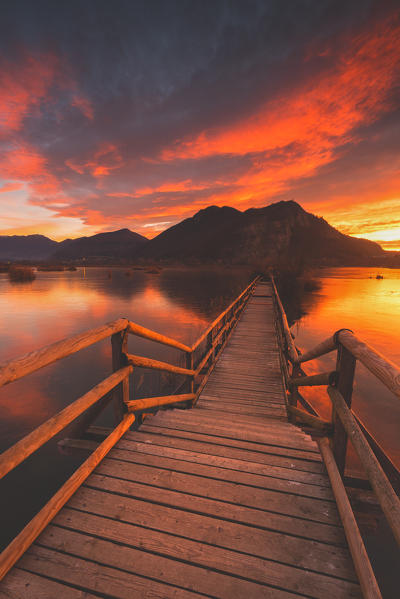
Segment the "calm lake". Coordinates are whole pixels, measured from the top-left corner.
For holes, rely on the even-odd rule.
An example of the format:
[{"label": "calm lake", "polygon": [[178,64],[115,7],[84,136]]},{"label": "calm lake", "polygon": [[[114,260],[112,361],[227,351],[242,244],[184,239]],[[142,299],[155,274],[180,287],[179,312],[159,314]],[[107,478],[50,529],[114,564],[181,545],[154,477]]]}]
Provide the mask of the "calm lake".
[{"label": "calm lake", "polygon": [[[150,274],[140,270],[89,268],[70,272],[39,273],[32,283],[10,283],[6,274],[0,274],[0,302],[2,317],[0,328],[0,362],[5,361],[66,337],[121,317],[126,317],[140,324],[191,345],[212,320],[236,297],[249,281],[249,273],[243,270],[210,271],[204,270],[165,269],[159,274]],[[400,364],[400,270],[361,268],[336,268],[317,271],[322,285],[320,290],[308,295],[304,304],[306,314],[292,327],[297,344],[302,350],[309,349],[341,328],[348,328],[395,363]],[[106,340],[20,380],[0,389],[0,451],[5,449],[88,390],[111,372],[110,340]],[[62,435],[49,443],[3,480],[0,496],[0,510],[5,519],[1,526],[1,546],[7,544],[12,538],[65,480],[83,459],[62,455],[56,447]],[[364,422],[396,463],[400,466],[400,402],[358,364],[353,406]],[[169,377],[143,371],[135,379],[135,397],[162,394],[176,383]],[[128,344],[130,352],[180,364],[179,352],[132,336]],[[307,373],[335,368],[334,354],[306,365]],[[325,416],[329,416],[330,408],[326,393],[316,390],[309,397]],[[112,415],[106,413],[100,423],[112,425]],[[378,272],[385,278],[376,280]]]}]

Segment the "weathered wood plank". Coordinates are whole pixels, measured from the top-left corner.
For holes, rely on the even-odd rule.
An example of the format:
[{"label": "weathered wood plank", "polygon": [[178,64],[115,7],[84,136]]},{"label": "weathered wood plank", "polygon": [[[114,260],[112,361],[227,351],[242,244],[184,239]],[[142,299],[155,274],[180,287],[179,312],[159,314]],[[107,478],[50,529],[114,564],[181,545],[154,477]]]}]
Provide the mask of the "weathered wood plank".
[{"label": "weathered wood plank", "polygon": [[[80,491],[71,503],[71,509],[65,509],[53,523],[78,530],[83,530],[84,522],[91,523],[90,534],[96,534],[95,517],[89,518],[94,514],[108,518],[110,522],[110,528],[116,528],[118,522],[128,523],[135,526],[131,533],[130,545],[140,546],[139,536],[146,538],[140,527],[153,529],[169,535],[178,536],[189,540],[186,546],[192,548],[193,553],[185,556],[188,561],[196,562],[197,554],[201,547],[196,548],[197,542],[259,557],[333,576],[337,575],[352,581],[357,580],[347,551],[339,550],[335,546],[287,535],[281,532],[251,527],[222,518],[217,518],[160,505],[155,505],[153,513],[147,503],[138,499],[103,493],[96,490],[87,488]],[[80,518],[81,512],[87,512],[88,518]],[[177,518],[180,524],[179,530],[175,529]],[[98,536],[103,536],[98,529]],[[42,543],[43,535],[38,542]]]},{"label": "weathered wood plank", "polygon": [[138,441],[124,440],[120,441],[115,451],[120,450],[127,450],[135,452],[146,453],[208,465],[212,465],[224,468],[232,469],[255,474],[297,481],[322,486],[329,487],[329,480],[327,476],[300,471],[293,468],[278,467],[236,458],[232,456],[232,452],[224,456],[214,455],[215,448],[208,448],[208,452],[197,452],[195,446],[189,442],[183,447],[179,447],[178,439],[172,439],[170,443],[162,443],[163,439],[155,438],[151,436],[144,436],[143,442],[139,436]]},{"label": "weathered wood plank", "polygon": [[25,599],[28,597],[44,599],[53,599],[57,597],[64,599],[98,599],[98,595],[93,595],[87,591],[83,591],[52,580],[46,577],[40,576],[18,568],[14,568],[6,577],[2,583],[0,594],[1,599]]},{"label": "weathered wood plank", "polygon": [[110,492],[135,498],[141,501],[164,505],[175,509],[179,509],[202,515],[207,515],[265,530],[272,530],[290,535],[314,540],[339,546],[345,545],[344,533],[340,526],[320,523],[273,512],[260,510],[199,496],[191,495],[175,490],[151,486],[134,481],[129,481],[94,473],[87,482],[86,487]]},{"label": "weathered wood plank", "polygon": [[144,466],[151,466],[182,473],[193,474],[200,476],[209,477],[215,480],[228,481],[247,486],[278,491],[308,497],[313,497],[333,501],[331,490],[325,486],[311,484],[288,478],[283,479],[269,475],[246,472],[232,466],[236,465],[230,461],[231,468],[213,465],[214,460],[210,457],[208,464],[192,460],[180,460],[177,455],[173,457],[164,455],[169,452],[163,447],[157,453],[153,447],[153,453],[147,453],[117,449],[110,452],[110,458]]},{"label": "weathered wood plank", "polygon": [[[274,459],[274,455],[278,459],[284,458],[292,461],[296,464],[301,464],[305,470],[321,472],[323,470],[321,457],[318,453],[270,445],[234,438],[209,434],[191,430],[184,430],[176,426],[175,428],[164,424],[161,426],[157,426],[157,419],[149,419],[150,424],[145,423],[140,430],[146,432],[155,432],[159,434],[166,434],[177,437],[194,439],[228,447],[239,448],[255,452],[266,459],[270,460]],[[269,461],[264,463],[270,463]]]},{"label": "weathered wood plank", "polygon": [[324,473],[323,465],[318,461],[282,456],[271,452],[271,446],[258,446],[254,444],[200,434],[146,425],[141,427],[137,436],[128,434],[124,436],[124,440],[141,441],[145,438],[147,442],[153,442],[160,445],[186,449],[203,453],[232,458],[294,470],[320,474]]},{"label": "weathered wood plank", "polygon": [[99,564],[91,561],[85,560],[43,547],[33,546],[24,556],[21,560],[20,566],[30,572],[51,577],[61,582],[76,586],[79,588],[119,599],[132,599],[132,597],[151,599],[165,598],[170,599],[187,599],[200,596],[198,593],[168,585],[154,580],[129,573],[121,569],[117,569]]},{"label": "weathered wood plank", "polygon": [[97,473],[111,476],[116,475],[126,480],[135,480],[162,488],[176,489],[178,491],[234,503],[253,508],[273,510],[279,513],[296,516],[323,523],[339,524],[335,503],[330,501],[301,496],[273,490],[261,489],[201,476],[193,475],[137,464],[133,466],[128,463],[112,459],[104,459],[97,469]]},{"label": "weathered wood plank", "polygon": [[[253,555],[247,555],[235,550],[223,548],[209,542],[205,543],[109,519],[71,510],[69,516],[63,518],[62,525],[74,530],[64,531],[54,526],[42,536],[39,543],[51,548],[62,549],[80,557],[121,567],[143,576],[147,576],[186,588],[220,597],[243,597],[246,592],[256,596],[263,596],[263,589],[258,588],[258,584],[273,585],[290,592],[301,588],[302,593],[317,598],[322,590],[326,597],[334,598],[346,591],[351,596],[359,596],[358,585],[354,584],[354,573],[344,561],[335,562],[334,550],[326,551],[324,557],[330,561],[331,571],[328,576],[315,572],[309,572],[306,581],[300,566],[303,562],[321,564],[321,555],[316,560],[302,559],[300,546],[297,552],[301,561],[295,569],[284,563],[278,563]],[[331,576],[347,571],[351,579],[344,581]],[[229,524],[216,521],[211,524],[217,534],[219,525]],[[101,539],[86,538],[86,534],[95,535]],[[203,575],[202,567],[208,569],[207,576]],[[286,547],[289,556],[291,547]],[[247,578],[246,582],[237,577]],[[81,530],[85,535],[79,534]]]}]

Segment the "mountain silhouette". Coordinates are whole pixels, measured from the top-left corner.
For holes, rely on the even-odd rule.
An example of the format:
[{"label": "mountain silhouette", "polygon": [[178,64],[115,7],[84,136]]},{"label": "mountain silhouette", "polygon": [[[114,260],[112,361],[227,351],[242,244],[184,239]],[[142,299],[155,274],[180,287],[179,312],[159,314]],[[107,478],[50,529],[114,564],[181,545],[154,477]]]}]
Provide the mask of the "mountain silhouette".
[{"label": "mountain silhouette", "polygon": [[155,261],[164,263],[209,264],[217,263],[242,265],[279,264],[294,258],[307,264],[350,265],[366,264],[369,260],[386,257],[387,253],[376,242],[344,235],[322,218],[305,211],[299,204],[293,201],[282,201],[262,208],[252,208],[243,212],[231,207],[210,206],[164,231],[152,240],[126,229],[56,242],[41,235],[19,236],[0,236],[0,260],[45,260],[72,261],[85,259],[97,263],[115,261]]}]

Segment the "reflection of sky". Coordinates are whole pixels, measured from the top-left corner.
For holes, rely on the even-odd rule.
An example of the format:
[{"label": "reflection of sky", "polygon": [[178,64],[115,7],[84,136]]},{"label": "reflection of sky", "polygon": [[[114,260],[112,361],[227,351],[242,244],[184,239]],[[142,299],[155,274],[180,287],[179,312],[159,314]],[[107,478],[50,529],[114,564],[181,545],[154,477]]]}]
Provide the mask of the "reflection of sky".
[{"label": "reflection of sky", "polygon": [[[211,284],[208,293],[208,301],[199,297],[186,272],[175,272],[170,275],[164,271],[162,276],[124,269],[88,268],[84,274],[82,268],[75,272],[38,272],[35,282],[24,284],[10,284],[6,274],[0,274],[0,309],[3,317],[0,323],[0,362],[14,358],[79,332],[84,331],[121,317],[126,317],[135,322],[191,345],[220,311],[218,302],[213,304],[222,288]],[[85,392],[107,375],[111,367],[110,341],[106,340],[0,389],[0,431],[4,448],[16,440]],[[129,350],[134,353],[176,363],[182,358],[180,352],[130,335]],[[228,278],[226,303],[241,291],[245,284],[239,277],[236,290],[232,283],[235,277],[230,273]],[[178,299],[171,294],[171,285],[181,292]],[[210,273],[209,277],[224,277],[221,273]],[[158,384],[158,375],[153,372],[154,384]],[[200,274],[197,281],[203,282]]]},{"label": "reflection of sky", "polygon": [[[400,300],[400,270],[388,269],[359,268],[355,269],[328,269],[321,276],[322,289],[317,294],[315,304],[311,305],[309,312],[292,329],[296,336],[296,343],[303,351],[311,348],[341,328],[349,328],[362,340],[370,345],[396,364],[400,365],[400,335],[399,322]],[[394,459],[400,463],[400,448],[398,440],[398,432],[400,428],[400,401],[359,363],[356,369],[355,390],[353,400],[353,407],[375,435],[380,443],[389,450]],[[310,374],[335,368],[336,353],[333,353],[305,365],[306,372]],[[330,415],[330,405],[325,393],[317,389],[304,391],[304,395],[313,400],[325,416]],[[375,279],[378,272],[384,276],[383,280]]]}]

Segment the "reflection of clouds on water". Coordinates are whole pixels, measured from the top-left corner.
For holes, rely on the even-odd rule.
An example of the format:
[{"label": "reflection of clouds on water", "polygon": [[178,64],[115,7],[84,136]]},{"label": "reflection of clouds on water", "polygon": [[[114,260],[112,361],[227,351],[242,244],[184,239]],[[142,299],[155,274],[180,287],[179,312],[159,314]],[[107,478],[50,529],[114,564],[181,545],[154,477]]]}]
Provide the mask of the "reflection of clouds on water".
[{"label": "reflection of clouds on water", "polygon": [[[236,276],[231,272],[212,271],[164,270],[161,275],[151,275],[136,270],[128,277],[125,268],[88,268],[84,279],[79,272],[39,273],[33,285],[23,288],[10,285],[6,277],[0,277],[0,308],[3,318],[0,324],[0,360],[5,361],[120,317],[126,317],[142,325],[191,344],[220,310],[218,303],[222,298],[226,305],[245,285],[243,272]],[[82,394],[111,372],[110,340],[108,339],[79,352],[25,378],[0,389],[1,433],[7,434],[7,440],[11,441],[28,432]],[[131,352],[179,364],[182,359],[181,352],[129,335],[129,348]],[[160,373],[137,370],[142,380],[141,393],[145,394],[168,382]]]}]

